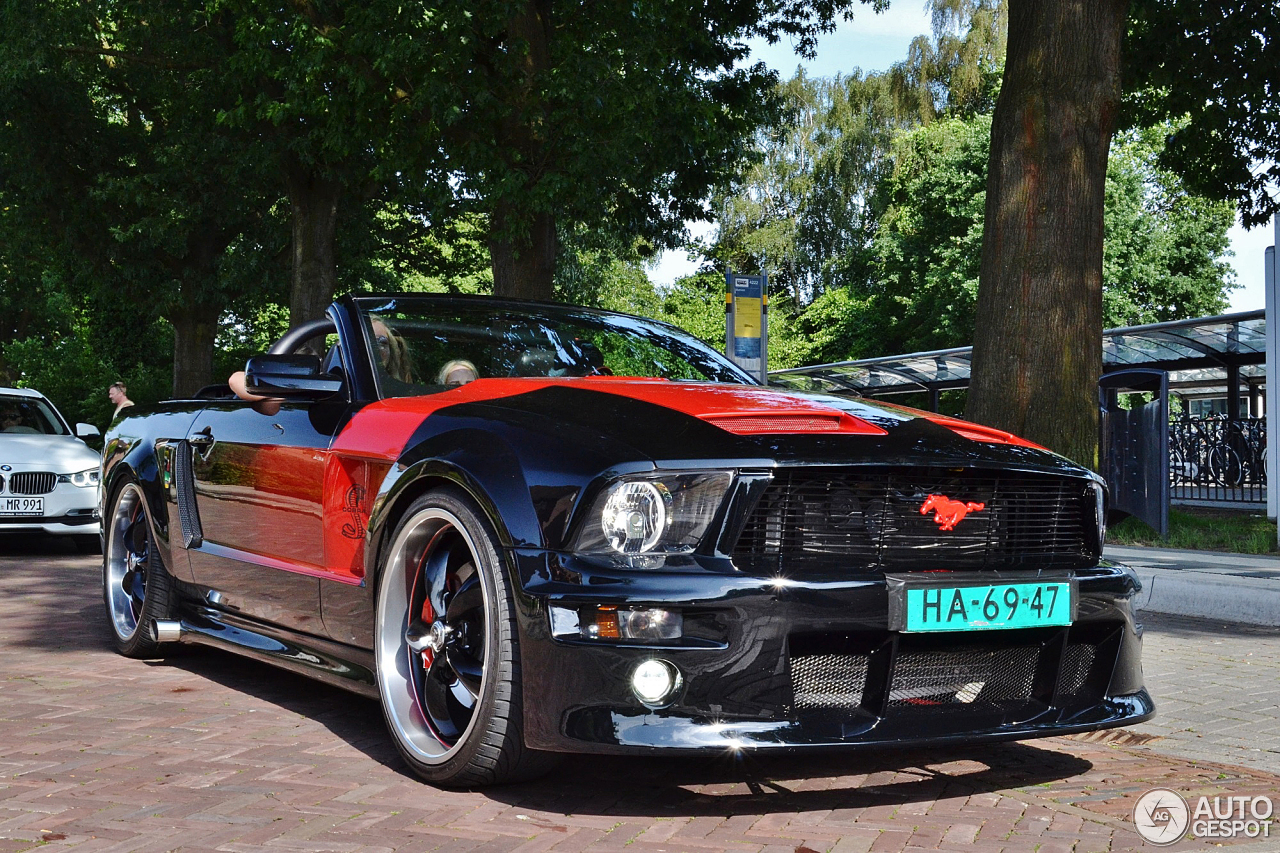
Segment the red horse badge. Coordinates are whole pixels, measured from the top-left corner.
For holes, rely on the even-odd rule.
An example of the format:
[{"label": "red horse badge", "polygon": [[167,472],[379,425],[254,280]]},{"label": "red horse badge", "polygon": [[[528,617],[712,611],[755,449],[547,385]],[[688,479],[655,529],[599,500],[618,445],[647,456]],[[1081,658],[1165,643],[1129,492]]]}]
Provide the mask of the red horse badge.
[{"label": "red horse badge", "polygon": [[965,518],[968,513],[982,511],[985,507],[985,503],[964,502],[953,500],[943,495],[930,494],[920,507],[920,514],[926,514],[931,510],[935,512],[935,521],[943,531],[953,530],[958,523]]}]

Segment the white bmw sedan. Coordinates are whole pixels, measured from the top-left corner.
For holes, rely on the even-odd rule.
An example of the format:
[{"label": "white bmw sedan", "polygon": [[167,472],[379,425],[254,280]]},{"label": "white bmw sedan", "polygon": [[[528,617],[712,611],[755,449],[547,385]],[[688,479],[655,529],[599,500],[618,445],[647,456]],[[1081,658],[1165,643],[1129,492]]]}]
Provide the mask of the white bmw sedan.
[{"label": "white bmw sedan", "polygon": [[100,456],[83,442],[83,438],[99,435],[99,431],[90,424],[78,423],[74,433],[54,406],[41,393],[28,389],[0,388],[0,532],[43,531],[47,533],[74,535],[82,550],[95,551],[100,547],[98,497]]}]

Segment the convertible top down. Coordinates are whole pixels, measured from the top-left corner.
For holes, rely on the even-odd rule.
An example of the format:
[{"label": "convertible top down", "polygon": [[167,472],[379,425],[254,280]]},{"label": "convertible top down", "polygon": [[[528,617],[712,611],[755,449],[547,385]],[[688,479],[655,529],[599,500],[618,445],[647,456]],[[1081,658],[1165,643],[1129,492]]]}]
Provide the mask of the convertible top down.
[{"label": "convertible top down", "polygon": [[220,645],[380,699],[393,740],[409,765],[427,781],[449,785],[489,784],[542,773],[562,752],[790,750],[1014,739],[1090,730],[1147,720],[1155,710],[1140,678],[1140,634],[1130,602],[1139,584],[1130,569],[1101,560],[1106,494],[1101,478],[1050,452],[998,430],[887,404],[764,388],[706,345],[673,327],[645,319],[573,307],[482,298],[397,295],[343,298],[321,320],[295,329],[246,366],[247,401],[218,385],[194,398],[131,411],[106,437],[103,468],[104,598],[118,646],[125,655],[152,656],[174,641]]}]

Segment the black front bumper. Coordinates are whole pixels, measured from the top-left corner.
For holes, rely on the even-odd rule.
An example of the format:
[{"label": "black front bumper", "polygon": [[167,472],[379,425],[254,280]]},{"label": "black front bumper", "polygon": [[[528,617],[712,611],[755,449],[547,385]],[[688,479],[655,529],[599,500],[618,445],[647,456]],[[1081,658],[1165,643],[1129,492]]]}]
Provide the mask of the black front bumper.
[{"label": "black front bumper", "polygon": [[[522,589],[518,602],[526,742],[533,748],[569,752],[632,753],[666,749],[718,752],[737,749],[790,749],[951,743],[1021,739],[1085,731],[1139,722],[1153,716],[1154,704],[1143,687],[1140,661],[1141,627],[1135,623],[1130,602],[1140,583],[1129,569],[1105,562],[1074,574],[1079,590],[1077,618],[1070,627],[908,635],[889,630],[887,585],[883,576],[833,581],[790,581],[715,572],[606,572],[542,551],[511,552]],[[547,608],[596,604],[679,606],[697,645],[657,647],[552,638]],[[656,657],[678,667],[683,682],[666,708],[646,708],[631,691],[631,673],[640,662]],[[1035,579],[1022,571],[1017,580]]]}]

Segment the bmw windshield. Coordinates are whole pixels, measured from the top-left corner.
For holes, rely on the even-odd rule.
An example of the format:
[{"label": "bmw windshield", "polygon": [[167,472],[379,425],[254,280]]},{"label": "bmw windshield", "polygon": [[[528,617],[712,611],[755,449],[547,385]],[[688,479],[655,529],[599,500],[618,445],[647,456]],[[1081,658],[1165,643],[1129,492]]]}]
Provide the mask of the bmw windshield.
[{"label": "bmw windshield", "polygon": [[2,394],[0,398],[0,435],[7,434],[70,435],[69,431],[61,418],[43,398]]}]

